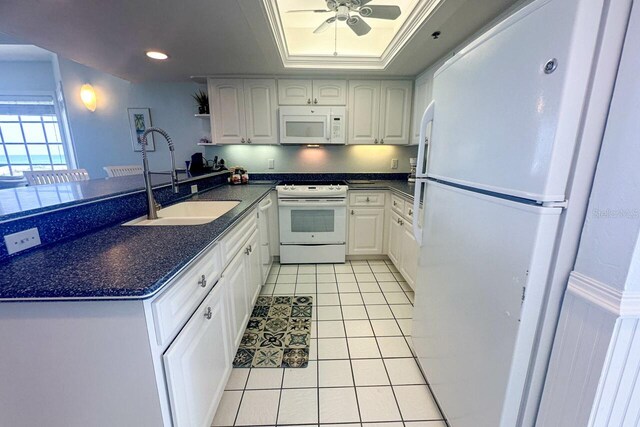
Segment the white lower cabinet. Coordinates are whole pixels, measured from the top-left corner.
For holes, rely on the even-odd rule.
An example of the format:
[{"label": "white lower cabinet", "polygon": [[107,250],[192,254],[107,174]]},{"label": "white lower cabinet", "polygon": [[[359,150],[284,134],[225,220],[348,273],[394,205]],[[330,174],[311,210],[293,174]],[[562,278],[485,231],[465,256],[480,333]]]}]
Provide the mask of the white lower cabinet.
[{"label": "white lower cabinet", "polygon": [[400,263],[396,266],[407,282],[415,290],[415,285],[419,255],[419,247],[414,237],[411,223],[406,222],[402,227],[400,243],[402,249],[402,253]]},{"label": "white lower cabinet", "polygon": [[402,257],[402,230],[401,217],[397,214],[395,212],[391,212],[389,220],[389,234],[388,255],[391,260],[396,266],[400,265],[400,261]]},{"label": "white lower cabinet", "polygon": [[248,274],[245,259],[246,255],[243,250],[237,254],[229,264],[223,273],[221,281],[227,290],[228,307],[230,308],[229,317],[229,331],[231,338],[232,345],[234,348],[238,347],[243,333],[242,326],[245,325],[249,315],[248,310],[249,298],[247,292]]},{"label": "white lower cabinet", "polygon": [[366,255],[383,254],[384,219],[385,213],[385,208],[359,208],[355,207],[350,209],[349,221],[348,254],[353,255]]},{"label": "white lower cabinet", "polygon": [[[397,205],[409,206],[410,201],[393,196],[388,229],[388,256],[411,287],[414,288],[416,278],[419,254],[419,248],[413,234],[412,224],[413,216],[412,210],[408,209],[401,209],[402,216],[398,212]],[[395,200],[395,205],[392,204]]]},{"label": "white lower cabinet", "polygon": [[252,234],[248,241],[248,248],[249,252],[246,259],[248,272],[247,288],[248,302],[248,314],[250,314],[256,299],[260,291],[263,282],[262,265],[259,234],[258,229],[252,233]]},{"label": "white lower cabinet", "polygon": [[174,426],[186,427],[190,426],[199,427],[209,426],[214,415],[223,392],[225,383],[231,369],[230,342],[227,324],[226,306],[224,296],[226,290],[219,283],[196,310],[181,332],[165,353],[163,358]]}]

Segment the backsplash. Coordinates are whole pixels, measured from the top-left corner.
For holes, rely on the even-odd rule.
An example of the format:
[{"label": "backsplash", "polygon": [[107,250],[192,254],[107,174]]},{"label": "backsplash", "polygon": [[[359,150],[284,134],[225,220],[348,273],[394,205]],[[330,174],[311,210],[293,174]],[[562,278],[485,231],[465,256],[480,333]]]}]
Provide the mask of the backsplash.
[{"label": "backsplash", "polygon": [[[321,146],[317,148],[310,148],[303,145],[287,146],[249,145],[205,147],[205,158],[212,159],[216,155],[225,159],[228,166],[244,166],[250,173],[410,173],[409,157],[417,157],[417,146],[369,145]],[[393,159],[398,159],[398,169],[392,169],[391,164]],[[268,159],[274,159],[274,169],[268,169]]]}]

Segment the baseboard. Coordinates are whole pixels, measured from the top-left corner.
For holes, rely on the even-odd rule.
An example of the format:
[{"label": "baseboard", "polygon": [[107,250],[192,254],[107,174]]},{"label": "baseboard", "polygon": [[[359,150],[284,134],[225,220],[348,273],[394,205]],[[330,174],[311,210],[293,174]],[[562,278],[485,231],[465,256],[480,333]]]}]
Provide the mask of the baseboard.
[{"label": "baseboard", "polygon": [[640,317],[640,292],[634,291],[624,291],[580,273],[574,271],[570,275],[567,291],[574,295],[606,310],[620,317]]}]

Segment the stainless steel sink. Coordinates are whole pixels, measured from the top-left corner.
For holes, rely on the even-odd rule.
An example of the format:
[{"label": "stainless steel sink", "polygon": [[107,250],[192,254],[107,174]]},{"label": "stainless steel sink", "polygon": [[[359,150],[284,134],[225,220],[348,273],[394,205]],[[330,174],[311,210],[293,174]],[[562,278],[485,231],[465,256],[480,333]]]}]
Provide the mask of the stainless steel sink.
[{"label": "stainless steel sink", "polygon": [[126,226],[164,226],[187,225],[199,225],[208,223],[218,218],[239,204],[239,201],[187,201],[163,208],[157,211],[158,219],[148,220],[146,215],[123,224]]}]

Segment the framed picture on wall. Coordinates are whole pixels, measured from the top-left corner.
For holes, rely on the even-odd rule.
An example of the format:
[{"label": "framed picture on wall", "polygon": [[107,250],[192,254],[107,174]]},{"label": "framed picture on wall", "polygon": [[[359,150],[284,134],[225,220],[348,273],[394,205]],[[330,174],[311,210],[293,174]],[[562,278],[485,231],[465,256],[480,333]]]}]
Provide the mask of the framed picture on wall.
[{"label": "framed picture on wall", "polygon": [[[150,108],[127,108],[130,125],[130,130],[132,141],[132,145],[135,152],[141,152],[142,150],[141,137],[146,129],[152,126],[150,115]],[[147,151],[155,151],[155,144],[152,132],[151,134],[147,135]]]}]

